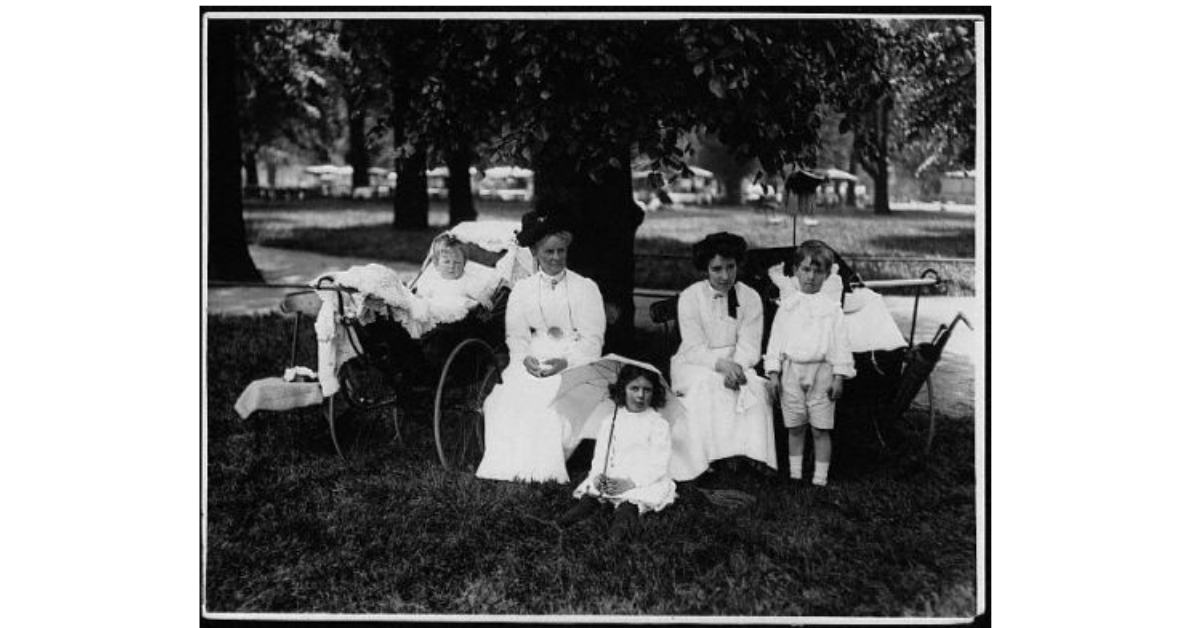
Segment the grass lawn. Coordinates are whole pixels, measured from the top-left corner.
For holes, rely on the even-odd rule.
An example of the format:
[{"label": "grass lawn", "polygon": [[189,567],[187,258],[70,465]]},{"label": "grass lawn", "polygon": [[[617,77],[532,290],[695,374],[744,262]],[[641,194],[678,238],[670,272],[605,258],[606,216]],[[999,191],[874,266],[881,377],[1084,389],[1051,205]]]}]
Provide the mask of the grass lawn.
[{"label": "grass lawn", "polygon": [[[757,497],[755,505],[737,511],[712,507],[690,488],[682,488],[680,500],[664,512],[645,516],[637,537],[616,545],[606,538],[602,519],[563,532],[551,520],[572,504],[569,486],[498,483],[443,471],[437,463],[428,410],[416,412],[404,423],[402,443],[393,442],[384,415],[348,422],[362,436],[352,458],[344,461],[335,457],[318,410],[263,415],[246,424],[233,411],[234,400],[248,381],[280,373],[288,366],[291,320],[276,315],[259,317],[208,317],[206,607],[215,612],[415,613],[886,616],[972,616],[976,598],[974,444],[971,419],[941,420],[932,455],[922,464],[880,449],[865,422],[839,422],[831,484],[826,490],[786,485],[774,479],[745,478],[741,487]],[[315,351],[311,325],[304,325],[299,363],[313,365]],[[427,395],[413,405],[429,409]],[[574,464],[573,480],[587,471]]]},{"label": "grass lawn", "polygon": [[[385,260],[422,261],[431,241],[447,224],[448,216],[444,202],[433,202],[430,230],[402,232],[391,229],[392,211],[385,202],[356,202],[343,200],[261,204],[247,204],[247,228],[250,241],[255,244]],[[820,224],[811,228],[800,225],[797,241],[812,238],[822,239],[844,254],[895,257],[948,258],[973,258],[975,254],[975,215],[911,211],[881,217],[864,210],[827,210],[819,214]],[[692,244],[710,232],[725,230],[744,235],[753,247],[791,246],[792,222],[772,223],[762,214],[747,208],[712,207],[679,209],[649,213],[637,233],[635,283],[638,287],[678,290],[693,282],[696,274],[687,258]],[[948,283],[942,290],[951,295],[974,294],[974,264],[895,261],[850,261],[866,279],[916,278],[926,268],[933,267]],[[517,203],[481,202],[476,205],[482,219],[517,220],[529,206]]]}]

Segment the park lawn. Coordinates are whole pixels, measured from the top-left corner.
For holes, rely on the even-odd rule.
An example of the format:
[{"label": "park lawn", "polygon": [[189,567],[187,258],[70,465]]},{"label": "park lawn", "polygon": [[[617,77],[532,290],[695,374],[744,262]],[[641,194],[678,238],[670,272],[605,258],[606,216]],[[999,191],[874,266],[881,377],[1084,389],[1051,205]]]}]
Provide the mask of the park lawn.
[{"label": "park lawn", "polygon": [[[433,237],[446,227],[448,219],[445,202],[433,202],[429,230],[398,231],[391,228],[392,209],[382,202],[318,201],[248,205],[246,216],[249,241],[260,245],[383,260],[422,262]],[[791,246],[794,228],[790,219],[772,223],[765,214],[749,208],[711,207],[684,208],[648,213],[636,236],[635,286],[680,291],[697,275],[689,260],[691,245],[708,233],[724,230],[740,234],[755,248]],[[971,214],[907,211],[879,217],[866,210],[839,209],[820,212],[818,226],[798,225],[796,241],[814,238],[823,240],[845,255],[932,258],[975,258],[975,216]],[[932,267],[947,281],[942,293],[954,295],[975,294],[975,266],[971,263],[912,261],[850,261],[865,279],[913,278]],[[517,221],[528,206],[520,203],[477,202],[480,219]]]},{"label": "park lawn", "polygon": [[[881,450],[863,422],[840,423],[830,488],[823,490],[747,478],[740,487],[758,497],[752,507],[731,511],[710,506],[686,486],[675,506],[644,518],[638,537],[618,545],[607,540],[601,519],[562,532],[551,521],[572,504],[569,486],[501,484],[443,470],[437,463],[431,432],[428,394],[416,400],[417,412],[404,423],[402,444],[392,443],[385,415],[347,422],[350,431],[361,430],[356,451],[348,461],[336,458],[317,409],[269,415],[265,423],[242,421],[231,408],[243,386],[254,379],[280,373],[289,363],[291,320],[273,316],[208,317],[206,561],[205,602],[209,612],[696,615],[755,616],[972,616],[975,608],[976,551],[974,437],[970,417],[941,421],[933,453],[922,464]],[[314,364],[312,326],[302,327],[300,364]],[[572,479],[580,479],[587,469],[572,464]]]}]

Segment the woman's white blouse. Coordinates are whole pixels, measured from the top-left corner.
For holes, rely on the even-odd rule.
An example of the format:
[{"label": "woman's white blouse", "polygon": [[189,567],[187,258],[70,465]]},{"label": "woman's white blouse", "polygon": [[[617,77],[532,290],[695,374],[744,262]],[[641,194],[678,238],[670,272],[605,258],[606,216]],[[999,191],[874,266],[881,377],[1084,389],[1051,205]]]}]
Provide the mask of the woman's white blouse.
[{"label": "woman's white blouse", "polygon": [[[632,413],[623,408],[617,411],[614,422],[612,414],[601,424],[597,435],[589,479],[605,473],[611,478],[626,478],[632,481],[636,487],[644,487],[668,478],[668,467],[671,451],[670,424],[656,411],[650,408],[638,413]],[[612,436],[611,450],[608,445],[610,432]]]},{"label": "woman's white blouse", "polygon": [[[601,354],[606,322],[602,297],[595,281],[566,269],[555,278],[539,272],[516,283],[509,297],[506,309],[506,338],[511,364],[519,364],[530,354],[542,359],[549,357],[563,357],[570,368],[597,359]],[[551,327],[557,327],[566,333],[561,342],[548,342]],[[557,347],[556,355],[547,355],[539,347]]]},{"label": "woman's white blouse", "polygon": [[731,358],[745,369],[753,368],[760,361],[763,326],[763,308],[761,298],[757,292],[740,282],[734,283],[739,305],[736,319],[728,316],[727,296],[714,290],[708,282],[702,280],[685,289],[679,296],[678,309],[678,323],[682,341],[677,354],[686,363],[715,369],[718,358]]}]

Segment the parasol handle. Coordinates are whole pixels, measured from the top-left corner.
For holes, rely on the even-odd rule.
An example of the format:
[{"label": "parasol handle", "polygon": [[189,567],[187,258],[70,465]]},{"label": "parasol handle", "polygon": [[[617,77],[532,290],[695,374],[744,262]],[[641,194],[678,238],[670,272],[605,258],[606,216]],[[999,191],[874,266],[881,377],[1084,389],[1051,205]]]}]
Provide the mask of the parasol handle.
[{"label": "parasol handle", "polygon": [[609,463],[613,438],[613,434],[615,431],[615,421],[619,408],[616,403],[614,398],[614,412],[611,420],[610,431],[606,449],[603,474],[606,479],[608,476]]}]

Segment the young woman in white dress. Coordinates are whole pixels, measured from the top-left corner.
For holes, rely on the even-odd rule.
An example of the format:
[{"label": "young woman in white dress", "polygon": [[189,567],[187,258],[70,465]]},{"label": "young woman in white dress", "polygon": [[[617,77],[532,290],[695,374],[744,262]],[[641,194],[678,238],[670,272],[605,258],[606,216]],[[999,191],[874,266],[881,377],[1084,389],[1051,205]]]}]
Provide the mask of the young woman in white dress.
[{"label": "young woman in white dress", "polygon": [[673,387],[680,394],[692,428],[702,433],[709,462],[744,455],[776,469],[772,405],[765,381],[753,370],[762,357],[763,308],[761,299],[756,291],[737,281],[739,268],[744,261],[747,245],[742,237],[723,232],[709,235],[693,247],[693,262],[704,278],[687,288],[679,296],[677,317],[682,343],[670,362]]},{"label": "young woman in white dress", "polygon": [[517,243],[531,248],[539,270],[514,285],[506,307],[506,340],[511,361],[484,404],[485,430],[485,454],[476,473],[479,478],[530,482],[551,481],[565,484],[568,480],[565,463],[573,427],[550,406],[558,391],[563,369],[593,361],[601,356],[606,321],[601,293],[594,281],[566,269],[567,251],[573,236],[557,218],[531,213],[524,215]]}]

